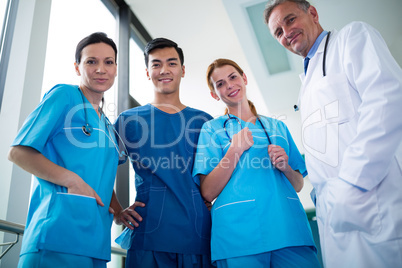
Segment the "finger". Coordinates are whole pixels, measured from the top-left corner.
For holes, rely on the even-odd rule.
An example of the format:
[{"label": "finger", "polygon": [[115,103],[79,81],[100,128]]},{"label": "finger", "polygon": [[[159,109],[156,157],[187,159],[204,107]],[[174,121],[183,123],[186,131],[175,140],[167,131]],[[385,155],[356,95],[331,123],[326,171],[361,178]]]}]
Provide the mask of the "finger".
[{"label": "finger", "polygon": [[104,205],[99,195],[95,192],[95,198],[97,202],[97,204],[103,207],[104,207]]},{"label": "finger", "polygon": [[137,201],[135,201],[134,205],[133,203],[134,208],[137,207],[145,207],[145,203]]},{"label": "finger", "polygon": [[121,220],[122,224],[123,224],[128,228],[132,230],[134,229],[134,225],[133,227],[128,221],[123,218]]},{"label": "finger", "polygon": [[127,220],[126,221],[131,223],[133,226],[138,227],[139,227],[139,223],[137,221],[136,222],[134,218],[129,215],[126,215],[125,219],[123,220]]},{"label": "finger", "polygon": [[109,207],[109,213],[113,214],[114,216],[115,213],[114,209],[111,207]]}]

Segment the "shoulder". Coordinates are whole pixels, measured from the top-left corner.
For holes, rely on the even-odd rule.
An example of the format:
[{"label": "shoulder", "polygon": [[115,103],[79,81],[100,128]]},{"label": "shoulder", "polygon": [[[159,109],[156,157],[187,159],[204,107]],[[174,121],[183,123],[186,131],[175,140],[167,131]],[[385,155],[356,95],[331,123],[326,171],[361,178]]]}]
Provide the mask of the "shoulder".
[{"label": "shoulder", "polygon": [[342,28],[339,32],[339,36],[342,37],[352,37],[357,38],[355,37],[363,36],[369,34],[378,34],[378,32],[374,27],[369,24],[365,22],[359,21],[353,21]]},{"label": "shoulder", "polygon": [[79,95],[79,87],[75,85],[63,84],[58,84],[56,85],[44,94],[44,98],[57,96],[61,95],[66,97],[69,96],[71,97],[75,95]]},{"label": "shoulder", "polygon": [[129,117],[135,115],[143,115],[149,113],[151,109],[151,107],[148,103],[147,105],[139,106],[123,111],[119,116],[120,117]]},{"label": "shoulder", "polygon": [[183,111],[185,113],[194,116],[200,116],[204,117],[208,120],[214,119],[213,118],[213,117],[207,113],[201,110],[190,107],[187,106]]}]

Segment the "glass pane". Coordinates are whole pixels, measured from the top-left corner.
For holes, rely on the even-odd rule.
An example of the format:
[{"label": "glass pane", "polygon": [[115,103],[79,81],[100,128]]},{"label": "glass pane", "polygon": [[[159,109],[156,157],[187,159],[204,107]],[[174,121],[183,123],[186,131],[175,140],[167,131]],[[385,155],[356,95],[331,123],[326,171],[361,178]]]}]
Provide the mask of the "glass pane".
[{"label": "glass pane", "polygon": [[145,46],[140,48],[134,40],[130,38],[130,95],[138,102],[142,105],[149,103],[153,100],[154,96],[152,82],[148,80],[146,73],[146,66],[144,60],[143,50]]},{"label": "glass pane", "polygon": [[[60,83],[73,84],[79,84],[80,78],[76,74],[74,69],[75,53],[76,45],[81,39],[90,34],[97,31],[104,32],[117,43],[116,22],[115,18],[100,0],[71,0],[67,1],[52,1],[46,57],[42,92],[43,94],[55,85]],[[114,92],[117,87],[117,78],[113,87],[105,93],[105,99],[104,112],[109,118],[111,122],[114,122],[117,112],[114,98]]]},{"label": "glass pane", "polygon": [[[0,1],[0,21],[1,25],[0,30],[3,29],[4,25],[4,21],[7,5],[9,1]],[[2,31],[1,34],[3,34]]]}]

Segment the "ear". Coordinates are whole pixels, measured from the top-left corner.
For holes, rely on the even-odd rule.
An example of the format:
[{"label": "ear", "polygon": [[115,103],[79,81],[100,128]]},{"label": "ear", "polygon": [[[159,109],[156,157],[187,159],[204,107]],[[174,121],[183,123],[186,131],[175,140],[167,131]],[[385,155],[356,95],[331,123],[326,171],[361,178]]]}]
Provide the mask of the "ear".
[{"label": "ear", "polygon": [[245,85],[249,84],[248,83],[247,77],[245,73],[243,71],[243,75],[242,75]]},{"label": "ear", "polygon": [[74,65],[76,73],[78,76],[81,76],[79,68],[79,64],[76,63],[78,62],[74,62]]},{"label": "ear", "polygon": [[182,69],[182,76],[180,77],[184,78],[185,74],[185,67],[183,64]]},{"label": "ear", "polygon": [[147,68],[145,69],[148,80],[151,80],[149,73]]},{"label": "ear", "polygon": [[315,23],[319,23],[319,18],[318,13],[315,7],[314,6],[310,6],[308,10],[308,13],[312,16],[313,20]]},{"label": "ear", "polygon": [[217,94],[213,91],[210,91],[211,96],[218,101],[220,100],[220,99]]}]

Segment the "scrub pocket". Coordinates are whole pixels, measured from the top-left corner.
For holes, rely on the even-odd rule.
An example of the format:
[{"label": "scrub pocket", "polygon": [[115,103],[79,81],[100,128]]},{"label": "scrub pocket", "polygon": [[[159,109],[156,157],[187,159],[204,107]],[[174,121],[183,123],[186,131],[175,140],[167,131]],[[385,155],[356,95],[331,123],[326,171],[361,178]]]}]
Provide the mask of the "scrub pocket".
[{"label": "scrub pocket", "polygon": [[110,229],[113,219],[113,215],[108,212],[108,208],[99,207],[95,198],[85,196],[62,193],[57,193],[52,196],[53,200],[50,204],[48,217],[44,224],[44,234],[41,238],[38,247],[41,249],[86,256],[99,259],[110,260],[111,244]]},{"label": "scrub pocket", "polygon": [[364,192],[352,185],[338,178],[334,178],[327,181],[326,192],[329,225],[333,229],[334,233],[343,233],[357,231],[374,235],[379,233],[381,229],[381,223],[378,206],[377,193],[377,188],[372,189],[374,190]]},{"label": "scrub pocket", "polygon": [[255,217],[260,214],[255,200],[245,200],[241,201],[224,204],[213,208],[212,225],[212,240],[211,244],[212,248],[212,260],[226,258],[229,256],[237,256],[241,254],[254,254],[253,251],[262,248],[263,239],[261,239],[262,230],[259,217]]}]

